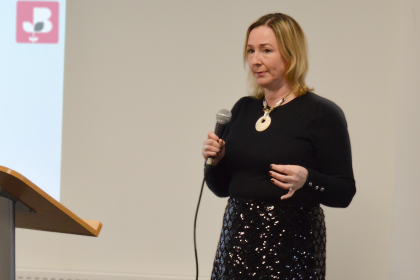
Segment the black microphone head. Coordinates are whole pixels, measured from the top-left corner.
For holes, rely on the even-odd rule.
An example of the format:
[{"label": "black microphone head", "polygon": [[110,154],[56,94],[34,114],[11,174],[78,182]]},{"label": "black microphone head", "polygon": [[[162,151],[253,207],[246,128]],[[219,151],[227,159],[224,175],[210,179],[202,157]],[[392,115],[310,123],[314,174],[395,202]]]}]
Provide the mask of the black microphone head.
[{"label": "black microphone head", "polygon": [[216,115],[216,119],[218,124],[220,124],[224,125],[230,122],[232,116],[231,112],[225,109],[221,109]]}]

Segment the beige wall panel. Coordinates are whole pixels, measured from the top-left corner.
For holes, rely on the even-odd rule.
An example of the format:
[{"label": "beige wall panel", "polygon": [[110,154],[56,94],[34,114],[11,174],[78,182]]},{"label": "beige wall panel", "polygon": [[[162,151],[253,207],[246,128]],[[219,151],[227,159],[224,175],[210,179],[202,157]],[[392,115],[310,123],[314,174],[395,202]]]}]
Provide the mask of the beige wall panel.
[{"label": "beige wall panel", "polygon": [[[202,178],[203,161],[199,152],[207,132],[215,127],[214,115],[221,108],[229,109],[245,92],[242,50],[246,27],[261,15],[271,12],[283,12],[291,15],[301,24],[308,37],[310,56],[310,71],[307,82],[320,94],[336,102],[346,113],[353,148],[354,168],[358,190],[355,199],[348,209],[326,209],[327,225],[327,279],[353,280],[389,279],[393,174],[397,55],[398,47],[395,37],[398,33],[398,1],[363,1],[154,1],[68,0],[67,5],[62,180],[62,203],[78,215],[103,222],[103,231],[98,239],[30,231],[18,231],[18,268],[30,268],[158,275],[195,275],[192,235],[193,218]],[[209,276],[219,235],[226,199],[215,198],[206,188],[198,223],[198,238],[201,275]]]},{"label": "beige wall panel", "polygon": [[399,41],[400,45],[400,64],[399,78],[401,87],[398,92],[399,99],[396,138],[395,177],[394,189],[393,222],[391,280],[397,280],[401,279],[408,280],[414,280],[419,278],[420,272],[420,244],[419,240],[420,232],[420,224],[419,220],[420,206],[419,202],[420,192],[419,184],[420,152],[419,146],[420,140],[420,113],[419,109],[420,99],[419,91],[420,85],[419,75],[420,71],[420,34],[419,25],[420,5],[419,1],[401,0],[400,16],[401,20]]}]

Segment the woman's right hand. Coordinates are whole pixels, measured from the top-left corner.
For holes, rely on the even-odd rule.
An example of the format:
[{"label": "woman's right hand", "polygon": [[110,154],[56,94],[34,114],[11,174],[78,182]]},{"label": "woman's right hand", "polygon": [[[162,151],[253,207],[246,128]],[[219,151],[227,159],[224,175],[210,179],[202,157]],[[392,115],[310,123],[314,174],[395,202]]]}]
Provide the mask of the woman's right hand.
[{"label": "woman's right hand", "polygon": [[217,136],[214,132],[210,131],[209,133],[208,131],[208,138],[204,141],[202,150],[202,154],[206,162],[209,157],[213,156],[214,158],[212,166],[213,165],[214,166],[224,157],[225,153],[225,142]]}]

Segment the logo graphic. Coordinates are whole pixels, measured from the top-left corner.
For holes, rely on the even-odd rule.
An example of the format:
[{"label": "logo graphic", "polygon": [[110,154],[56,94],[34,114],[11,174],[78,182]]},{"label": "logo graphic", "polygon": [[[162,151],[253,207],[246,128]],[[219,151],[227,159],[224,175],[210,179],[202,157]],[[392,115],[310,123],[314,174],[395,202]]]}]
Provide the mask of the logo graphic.
[{"label": "logo graphic", "polygon": [[17,15],[16,38],[17,43],[58,43],[59,3],[57,2],[43,2],[19,1],[17,4]]}]

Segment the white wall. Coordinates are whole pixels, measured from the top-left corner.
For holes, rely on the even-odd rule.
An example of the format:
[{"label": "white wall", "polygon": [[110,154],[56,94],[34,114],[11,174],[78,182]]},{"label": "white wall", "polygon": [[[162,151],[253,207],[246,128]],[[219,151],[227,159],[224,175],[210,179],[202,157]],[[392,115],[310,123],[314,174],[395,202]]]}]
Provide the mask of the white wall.
[{"label": "white wall", "polygon": [[419,144],[420,140],[420,113],[419,109],[420,99],[419,91],[420,87],[419,75],[420,71],[420,32],[419,27],[420,1],[402,0],[400,6],[400,34],[399,38],[400,46],[399,72],[400,88],[398,92],[398,112],[396,136],[395,181],[394,188],[393,221],[391,280],[397,280],[401,279],[408,280],[414,280],[419,278],[420,270],[419,262],[420,258],[420,224],[419,220],[420,206],[419,200],[420,194],[419,182],[420,154]]},{"label": "white wall", "polygon": [[[192,233],[193,218],[202,174],[201,146],[207,131],[214,128],[214,114],[221,108],[230,109],[236,100],[245,94],[244,74],[241,54],[246,29],[255,19],[268,12],[284,12],[294,17],[302,26],[308,38],[310,54],[310,69],[308,84],[315,87],[317,93],[336,102],[345,111],[351,137],[357,193],[350,207],[346,209],[325,209],[327,222],[327,279],[389,279],[394,171],[395,121],[398,86],[397,78],[398,58],[398,0],[316,1],[138,1],[68,0],[67,7],[62,178],[62,203],[83,218],[101,220],[105,225],[98,239],[24,230],[17,230],[17,267],[21,268],[179,276],[192,276],[195,272]],[[226,199],[218,199],[206,189],[199,216],[198,237],[201,275],[209,276],[219,235]]]}]

